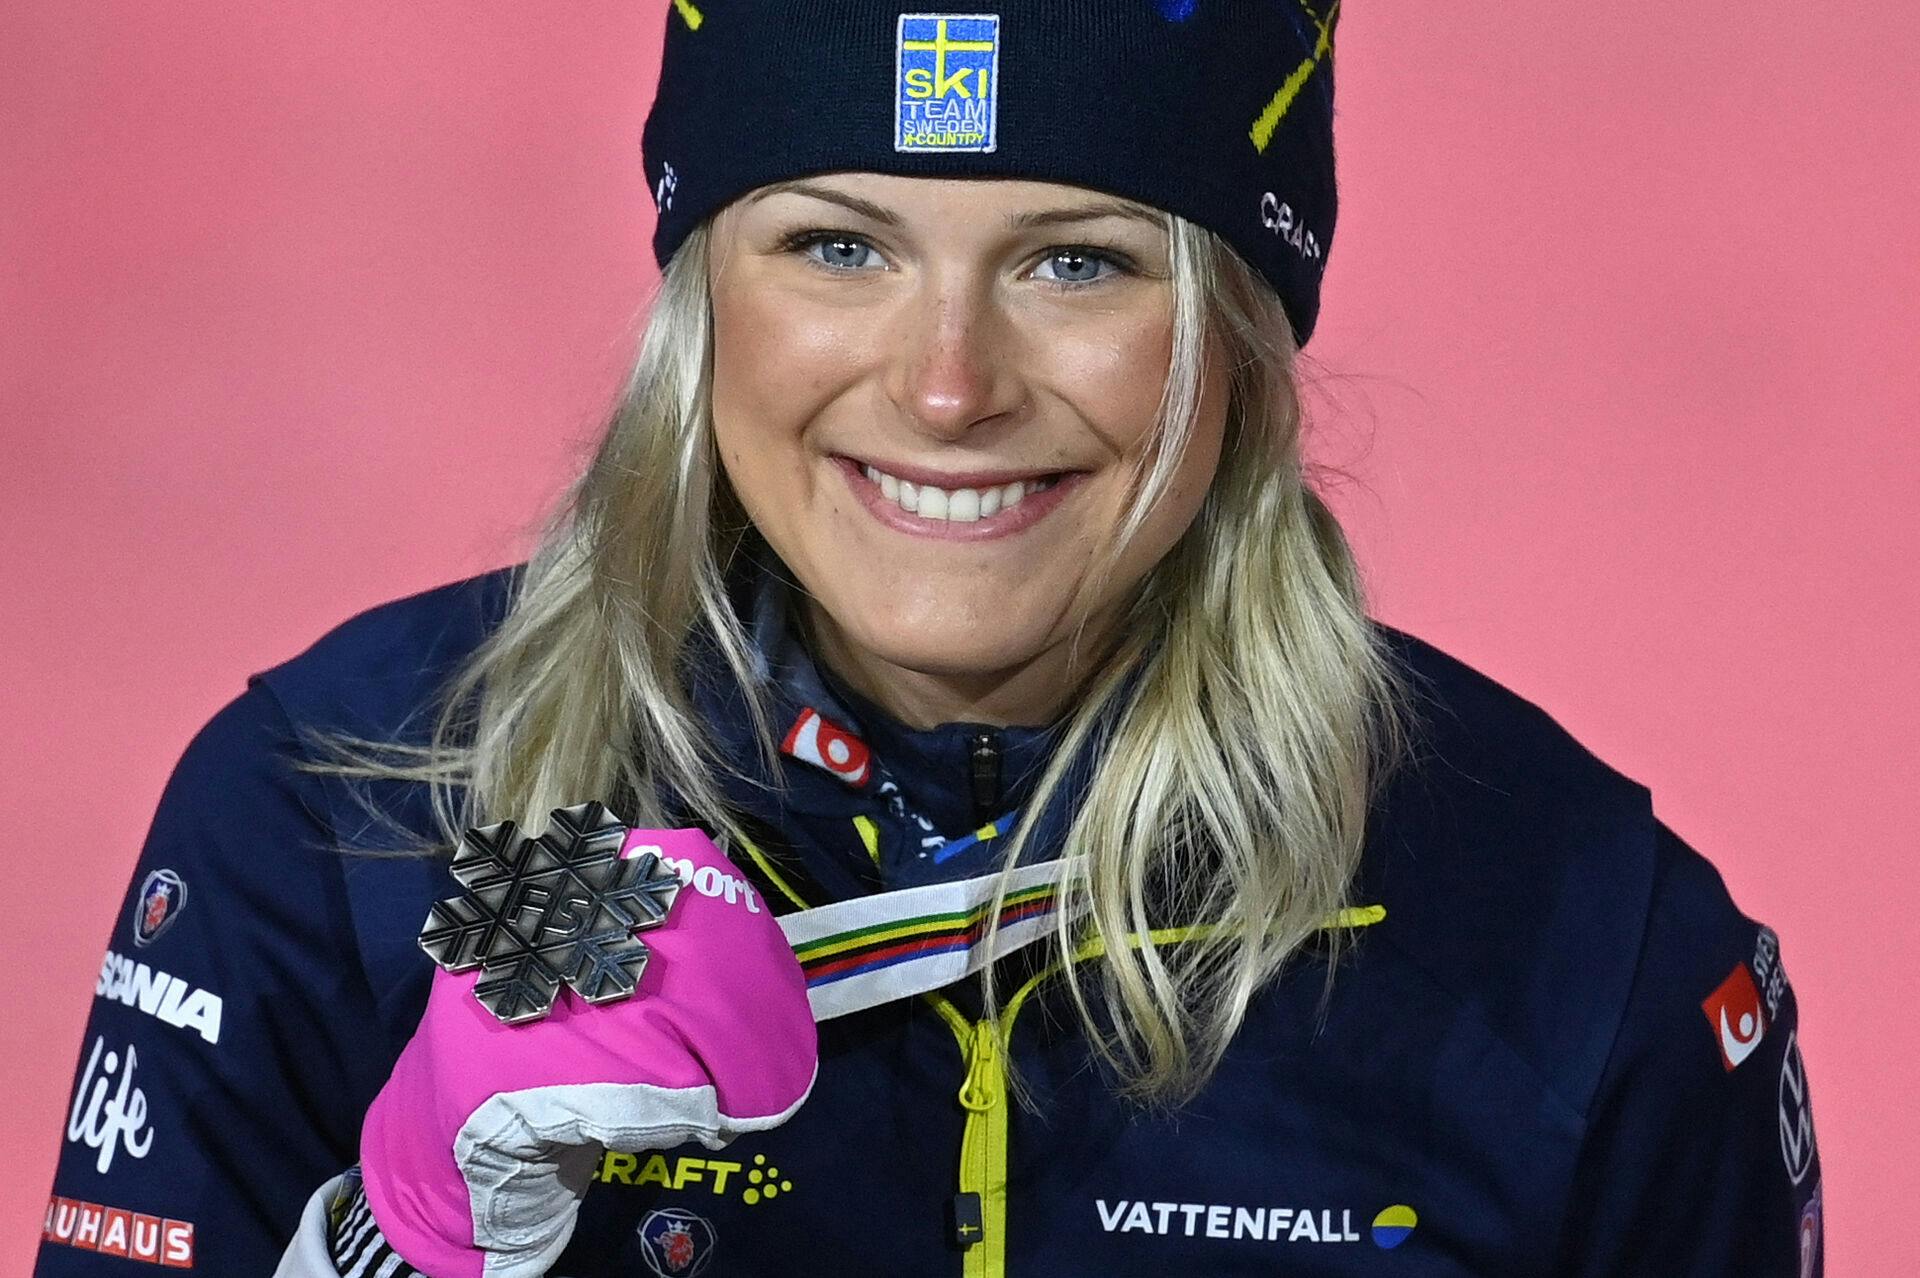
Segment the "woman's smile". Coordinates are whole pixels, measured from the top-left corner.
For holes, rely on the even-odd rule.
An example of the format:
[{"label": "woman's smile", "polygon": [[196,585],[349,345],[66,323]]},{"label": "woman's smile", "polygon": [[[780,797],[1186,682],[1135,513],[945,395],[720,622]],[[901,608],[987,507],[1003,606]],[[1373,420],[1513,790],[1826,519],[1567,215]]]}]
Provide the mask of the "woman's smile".
[{"label": "woman's smile", "polygon": [[838,455],[832,461],[871,516],[883,526],[911,536],[970,542],[1007,538],[1031,528],[1067,501],[1085,478],[1085,471],[1014,470],[947,473],[891,462],[883,466]]}]

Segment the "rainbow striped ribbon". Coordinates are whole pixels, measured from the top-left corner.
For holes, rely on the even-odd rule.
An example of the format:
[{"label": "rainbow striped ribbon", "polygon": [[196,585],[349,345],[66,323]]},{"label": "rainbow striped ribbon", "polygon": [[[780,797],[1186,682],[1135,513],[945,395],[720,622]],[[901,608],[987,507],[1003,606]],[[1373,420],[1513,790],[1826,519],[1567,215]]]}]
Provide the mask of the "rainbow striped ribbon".
[{"label": "rainbow striped ribbon", "polygon": [[[978,877],[859,897],[783,916],[779,921],[802,964],[816,1021],[943,987],[983,968],[989,959],[986,944],[999,872]],[[998,915],[999,929],[993,957],[1004,957],[1050,932],[1059,906],[1059,882],[1067,863],[1057,859],[1015,869]]]}]

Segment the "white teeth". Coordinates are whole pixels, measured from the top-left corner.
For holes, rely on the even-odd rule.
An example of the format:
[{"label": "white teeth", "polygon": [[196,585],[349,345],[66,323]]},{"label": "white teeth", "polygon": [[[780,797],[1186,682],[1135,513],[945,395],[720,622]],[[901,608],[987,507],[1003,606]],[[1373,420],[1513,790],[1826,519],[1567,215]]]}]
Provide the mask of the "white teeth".
[{"label": "white teeth", "polygon": [[957,522],[977,522],[1019,505],[1027,496],[1050,488],[1058,482],[1057,478],[1015,482],[981,489],[963,488],[948,490],[901,480],[870,465],[863,465],[861,469],[868,481],[875,484],[886,499],[923,518]]}]

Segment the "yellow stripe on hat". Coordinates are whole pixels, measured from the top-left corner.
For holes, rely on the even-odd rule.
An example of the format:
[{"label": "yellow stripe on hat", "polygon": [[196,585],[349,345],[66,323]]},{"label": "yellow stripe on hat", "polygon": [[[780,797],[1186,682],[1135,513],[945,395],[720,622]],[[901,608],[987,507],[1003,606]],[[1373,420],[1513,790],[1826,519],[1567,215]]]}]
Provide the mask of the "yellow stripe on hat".
[{"label": "yellow stripe on hat", "polygon": [[1323,21],[1306,9],[1307,15],[1314,23],[1319,33],[1314,52],[1296,67],[1251,127],[1249,135],[1258,152],[1264,153],[1278,126],[1330,47],[1332,26],[1339,7],[1339,0],[1335,0]]}]

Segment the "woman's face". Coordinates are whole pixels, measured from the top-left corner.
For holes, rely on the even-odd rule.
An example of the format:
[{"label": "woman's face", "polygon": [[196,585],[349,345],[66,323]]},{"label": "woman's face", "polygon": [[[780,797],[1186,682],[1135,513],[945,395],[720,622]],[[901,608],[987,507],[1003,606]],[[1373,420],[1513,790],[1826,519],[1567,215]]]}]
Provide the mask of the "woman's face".
[{"label": "woman's face", "polygon": [[858,689],[911,724],[954,719],[1033,724],[1051,719],[1071,695],[1068,642],[1083,619],[1100,638],[1126,597],[1192,522],[1218,464],[1226,401],[1226,372],[1210,353],[1199,419],[1172,483],[1107,581],[1090,571],[1122,521],[1148,454],[1171,355],[1174,307],[1168,244],[1159,213],[1081,188],[1042,182],[834,174],[761,188],[722,210],[712,230],[713,419],[725,471],[755,525],[810,595],[809,618],[827,663]]}]

